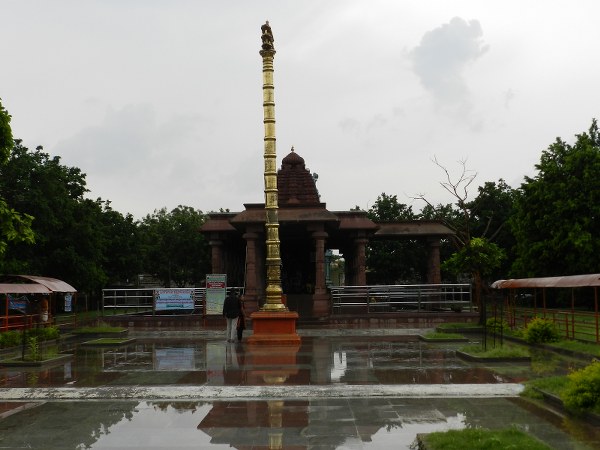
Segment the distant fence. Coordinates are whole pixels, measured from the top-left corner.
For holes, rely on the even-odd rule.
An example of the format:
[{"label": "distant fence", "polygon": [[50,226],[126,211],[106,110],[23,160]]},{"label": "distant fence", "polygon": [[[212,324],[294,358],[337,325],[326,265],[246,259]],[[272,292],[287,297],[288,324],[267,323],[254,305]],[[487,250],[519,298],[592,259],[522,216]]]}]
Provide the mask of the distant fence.
[{"label": "distant fence", "polygon": [[534,308],[516,307],[509,305],[500,310],[496,305],[487,315],[493,317],[502,314],[505,320],[512,329],[524,329],[531,320],[537,317],[545,318],[552,321],[560,335],[566,339],[589,341],[600,343],[600,318],[598,313],[587,311],[549,308]]},{"label": "distant fence", "polygon": [[330,288],[332,299],[332,314],[362,314],[398,312],[406,311],[429,312],[472,310],[471,284],[423,284],[421,285],[384,285],[362,286],[335,286]]}]

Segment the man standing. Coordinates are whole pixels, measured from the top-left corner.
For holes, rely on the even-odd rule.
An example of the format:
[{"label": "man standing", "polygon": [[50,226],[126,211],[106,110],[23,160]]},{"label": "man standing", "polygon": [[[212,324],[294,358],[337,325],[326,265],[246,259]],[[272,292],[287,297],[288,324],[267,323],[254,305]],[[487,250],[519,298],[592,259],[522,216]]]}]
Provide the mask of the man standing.
[{"label": "man standing", "polygon": [[237,320],[240,315],[241,311],[241,301],[238,295],[236,290],[231,290],[224,302],[223,307],[223,316],[226,318],[227,324],[226,334],[227,342],[234,342],[236,337],[237,332],[236,328]]}]

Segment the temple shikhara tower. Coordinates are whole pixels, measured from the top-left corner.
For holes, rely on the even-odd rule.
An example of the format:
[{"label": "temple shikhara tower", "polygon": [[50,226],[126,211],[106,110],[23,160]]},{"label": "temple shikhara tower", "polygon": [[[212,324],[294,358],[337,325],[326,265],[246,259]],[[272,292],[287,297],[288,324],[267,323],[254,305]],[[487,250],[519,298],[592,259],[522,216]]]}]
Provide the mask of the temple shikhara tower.
[{"label": "temple shikhara tower", "polygon": [[287,317],[294,322],[286,332],[295,335],[295,317],[320,319],[330,315],[331,308],[328,287],[326,253],[335,249],[344,259],[344,284],[348,286],[362,286],[367,284],[366,250],[370,240],[422,239],[428,243],[429,255],[427,283],[441,283],[439,250],[440,240],[454,234],[447,227],[436,221],[414,221],[377,223],[369,219],[366,211],[329,211],[321,200],[316,185],[316,178],[307,168],[304,160],[294,148],[282,159],[281,167],[277,170],[275,125],[274,70],[273,62],[275,53],[273,33],[267,21],[261,28],[261,54],[263,66],[264,156],[264,204],[246,203],[242,212],[211,213],[201,230],[208,238],[211,249],[212,273],[226,273],[229,286],[244,286],[243,299],[247,313],[252,313],[254,331],[270,321],[270,317]]}]

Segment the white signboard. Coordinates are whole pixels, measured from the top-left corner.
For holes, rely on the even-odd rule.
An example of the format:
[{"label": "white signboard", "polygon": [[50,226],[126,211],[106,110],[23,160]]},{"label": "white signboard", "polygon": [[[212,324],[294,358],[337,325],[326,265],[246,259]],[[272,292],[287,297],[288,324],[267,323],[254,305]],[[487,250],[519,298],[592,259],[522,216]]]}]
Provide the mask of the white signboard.
[{"label": "white signboard", "polygon": [[64,301],[65,302],[64,307],[64,311],[67,312],[72,312],[72,294],[65,294]]},{"label": "white signboard", "polygon": [[155,311],[180,310],[194,310],[194,306],[193,289],[160,289],[154,291]]},{"label": "white signboard", "polygon": [[222,315],[223,306],[226,295],[226,282],[227,278],[226,274],[206,274],[206,315]]}]

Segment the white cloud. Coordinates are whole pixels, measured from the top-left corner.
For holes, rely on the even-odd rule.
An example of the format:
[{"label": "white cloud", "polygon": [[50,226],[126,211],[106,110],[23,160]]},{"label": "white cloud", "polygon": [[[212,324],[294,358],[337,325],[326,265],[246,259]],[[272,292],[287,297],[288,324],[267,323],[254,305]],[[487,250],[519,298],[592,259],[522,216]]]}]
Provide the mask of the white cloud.
[{"label": "white cloud", "polygon": [[467,113],[469,109],[469,90],[463,73],[468,65],[485,54],[489,47],[483,43],[483,32],[480,23],[476,20],[466,21],[458,17],[454,17],[447,23],[424,34],[419,45],[412,50],[410,54],[413,64],[414,72],[419,78],[424,88],[428,90],[434,97],[438,105]]}]

